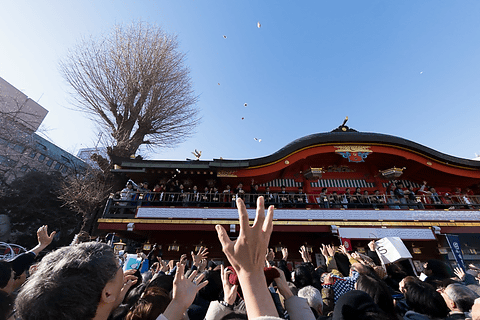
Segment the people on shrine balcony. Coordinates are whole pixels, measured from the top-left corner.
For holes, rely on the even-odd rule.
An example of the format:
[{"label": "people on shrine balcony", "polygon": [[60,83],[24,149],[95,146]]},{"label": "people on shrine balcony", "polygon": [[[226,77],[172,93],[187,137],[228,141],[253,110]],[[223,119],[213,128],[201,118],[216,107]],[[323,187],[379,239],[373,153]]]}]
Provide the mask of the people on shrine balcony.
[{"label": "people on shrine balcony", "polygon": [[245,190],[243,188],[243,183],[239,183],[235,189],[234,192],[235,196],[240,198],[243,199],[245,198]]},{"label": "people on shrine balcony", "polygon": [[327,194],[327,188],[322,188],[320,193],[316,200],[319,205],[320,208],[329,208],[329,202]]},{"label": "people on shrine balcony", "polygon": [[246,200],[250,203],[250,207],[255,207],[259,193],[259,186],[258,184],[254,184],[254,179],[252,179],[251,183],[250,194],[249,199]]},{"label": "people on shrine balcony", "polygon": [[278,194],[277,196],[278,200],[278,208],[289,208],[291,205],[291,201],[289,193],[286,191],[286,187],[285,186],[281,186],[281,190]]},{"label": "people on shrine balcony", "polygon": [[212,191],[211,192],[211,206],[216,207],[219,205],[220,199],[220,195],[218,190],[217,187],[213,187]]},{"label": "people on shrine balcony", "polygon": [[225,204],[230,205],[231,201],[231,195],[232,191],[230,186],[228,183],[223,191],[223,197],[222,202]]},{"label": "people on shrine balcony", "polygon": [[377,188],[374,192],[374,195],[370,198],[373,206],[373,208],[383,208],[383,204],[385,203],[385,199],[383,195],[381,195],[379,190]]},{"label": "people on shrine balcony", "polygon": [[265,204],[268,205],[273,205],[276,201],[276,195],[270,191],[270,187],[267,186],[265,189]]},{"label": "people on shrine balcony", "polygon": [[308,203],[308,195],[303,192],[303,188],[299,186],[298,191],[294,196],[294,203],[296,208],[305,208]]},{"label": "people on shrine balcony", "polygon": [[[407,204],[407,200],[403,189],[403,184],[402,182],[398,182],[394,191],[394,196],[397,201],[401,204]],[[403,209],[407,209],[408,207],[404,205],[401,205],[400,208]]]},{"label": "people on shrine balcony", "polygon": [[355,190],[355,191],[351,198],[351,202],[353,203],[352,207],[356,208],[360,208],[362,203],[362,195],[360,187],[357,187]]},{"label": "people on shrine balcony", "polygon": [[339,196],[337,191],[333,191],[329,198],[330,207],[335,208],[340,208],[340,204],[342,200],[340,196]]},{"label": "people on shrine balcony", "polygon": [[360,199],[363,204],[363,208],[364,207],[366,208],[371,207],[371,201],[370,196],[368,190],[364,190],[362,195]]},{"label": "people on shrine balcony", "polygon": [[204,191],[200,196],[200,203],[201,201],[204,205],[208,205],[211,201],[211,193],[209,188],[205,186]]}]

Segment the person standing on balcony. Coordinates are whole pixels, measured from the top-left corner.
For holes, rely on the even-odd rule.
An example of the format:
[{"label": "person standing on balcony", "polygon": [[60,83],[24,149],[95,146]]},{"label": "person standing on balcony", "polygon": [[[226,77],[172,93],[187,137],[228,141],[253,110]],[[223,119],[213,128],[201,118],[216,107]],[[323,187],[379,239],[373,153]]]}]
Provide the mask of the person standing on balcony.
[{"label": "person standing on balcony", "polygon": [[230,185],[227,184],[225,189],[223,191],[223,200],[224,206],[229,206],[226,204],[230,203],[231,199],[231,189]]},{"label": "person standing on balcony", "polygon": [[[401,204],[406,204],[407,202],[405,194],[403,190],[403,183],[398,181],[396,189],[394,191],[394,196],[397,201]],[[403,209],[409,208],[406,206],[401,206],[402,210]]]},{"label": "person standing on balcony", "polygon": [[265,204],[268,206],[274,204],[276,200],[276,198],[275,194],[271,193],[270,188],[267,186],[265,190]]},{"label": "person standing on balcony", "polygon": [[281,186],[281,190],[278,195],[279,207],[280,208],[289,208],[290,206],[290,197],[287,191],[285,186]]},{"label": "person standing on balcony", "polygon": [[327,193],[327,188],[322,188],[322,189],[317,200],[318,203],[320,208],[329,208],[329,203]]},{"label": "person standing on balcony", "polygon": [[295,207],[298,208],[305,208],[307,203],[308,203],[308,196],[303,191],[303,187],[299,187],[298,189],[298,193],[294,195],[294,199]]},{"label": "person standing on balcony", "polygon": [[257,200],[259,192],[258,189],[259,188],[258,184],[254,184],[254,179],[252,179],[251,182],[250,195],[250,199],[246,199],[249,200],[250,204],[251,207],[255,207]]}]

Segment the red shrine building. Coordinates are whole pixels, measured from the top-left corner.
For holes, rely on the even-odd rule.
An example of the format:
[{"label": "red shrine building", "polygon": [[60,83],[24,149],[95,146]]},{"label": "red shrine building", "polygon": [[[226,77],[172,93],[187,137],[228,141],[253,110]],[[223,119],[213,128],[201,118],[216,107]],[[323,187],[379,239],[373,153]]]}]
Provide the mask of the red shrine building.
[{"label": "red shrine building", "polygon": [[277,252],[286,246],[290,253],[289,260],[295,263],[302,260],[297,249],[305,244],[319,260],[321,243],[338,245],[342,241],[362,253],[370,240],[391,236],[401,238],[417,263],[433,258],[454,261],[445,235],[459,235],[466,262],[480,262],[480,196],[480,162],[454,157],[402,138],[384,134],[357,132],[344,124],[331,132],[314,134],[297,139],[271,155],[254,159],[228,160],[224,159],[179,161],[130,159],[113,159],[116,168],[111,171],[138,184],[148,181],[148,187],[139,189],[134,198],[122,200],[120,193],[109,199],[103,215],[98,221],[98,230],[143,243],[159,243],[166,259],[178,259],[180,253],[187,253],[199,246],[208,246],[211,258],[220,260],[224,258],[214,227],[219,224],[224,226],[233,239],[239,235],[238,215],[234,203],[236,196],[245,199],[251,220],[255,215],[255,199],[263,194],[266,203],[275,205],[274,228],[269,245]]}]

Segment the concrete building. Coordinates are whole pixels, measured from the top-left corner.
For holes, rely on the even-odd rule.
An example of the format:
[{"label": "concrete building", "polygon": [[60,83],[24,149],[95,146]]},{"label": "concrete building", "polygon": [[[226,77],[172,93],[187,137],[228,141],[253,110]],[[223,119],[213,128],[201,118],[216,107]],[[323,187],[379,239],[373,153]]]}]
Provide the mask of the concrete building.
[{"label": "concrete building", "polygon": [[8,183],[32,170],[45,172],[58,171],[64,176],[84,171],[88,167],[85,162],[47,140],[36,133],[48,111],[2,78],[0,76],[0,183]]}]

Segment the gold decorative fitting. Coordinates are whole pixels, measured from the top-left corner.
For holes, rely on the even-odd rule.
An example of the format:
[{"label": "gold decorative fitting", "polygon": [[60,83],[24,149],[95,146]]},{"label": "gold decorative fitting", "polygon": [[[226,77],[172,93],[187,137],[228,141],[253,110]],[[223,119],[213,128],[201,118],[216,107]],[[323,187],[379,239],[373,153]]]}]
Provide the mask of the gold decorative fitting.
[{"label": "gold decorative fitting", "polygon": [[432,165],[432,163],[428,161],[426,164],[430,166]]},{"label": "gold decorative fitting", "polygon": [[285,164],[288,165],[290,163],[289,160],[285,160]]},{"label": "gold decorative fitting", "polygon": [[379,170],[379,171],[385,179],[390,180],[391,180],[395,179],[399,177],[403,174],[403,170],[407,169],[405,168],[407,167],[399,168],[398,168],[395,167],[384,170]]}]

